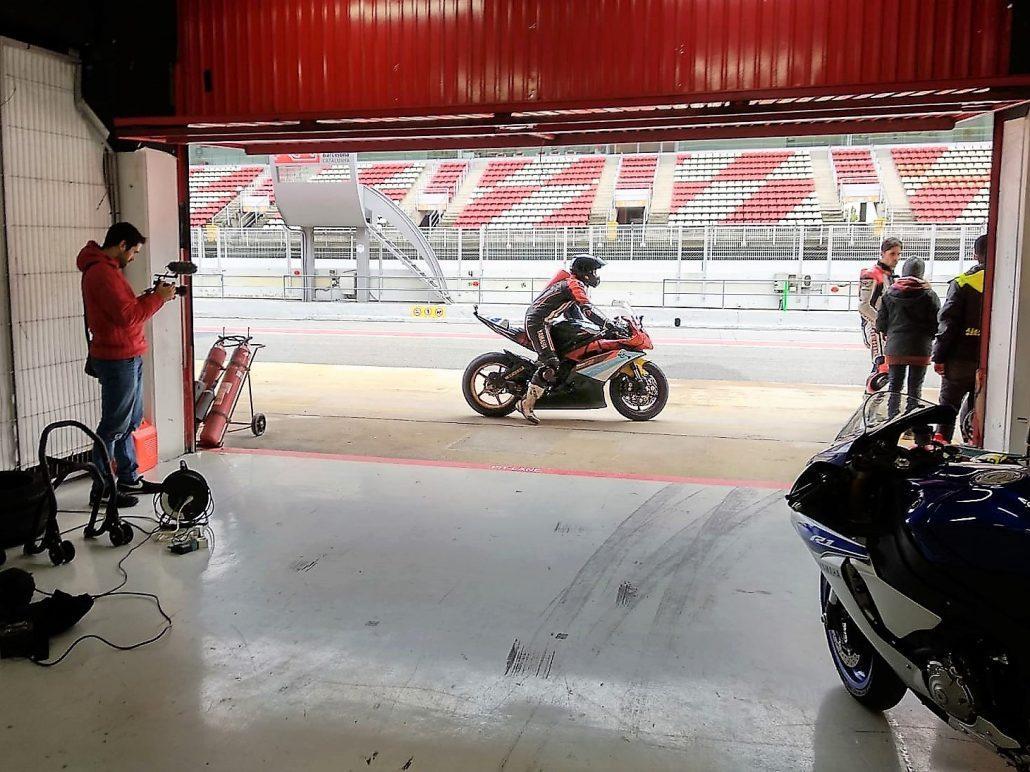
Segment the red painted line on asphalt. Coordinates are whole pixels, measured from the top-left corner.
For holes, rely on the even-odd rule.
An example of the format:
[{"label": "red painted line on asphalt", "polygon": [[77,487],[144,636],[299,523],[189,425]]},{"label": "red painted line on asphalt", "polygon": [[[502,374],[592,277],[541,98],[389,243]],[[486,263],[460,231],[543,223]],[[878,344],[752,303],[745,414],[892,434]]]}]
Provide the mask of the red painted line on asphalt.
[{"label": "red painted line on asphalt", "polygon": [[223,448],[212,452],[223,454],[232,454],[304,459],[436,468],[444,468],[480,471],[498,471],[539,475],[671,483],[731,487],[741,487],[780,490],[787,490],[791,487],[788,483],[766,480],[755,480],[608,472],[589,470],[564,469],[530,466],[480,463],[457,461],[384,457],[361,455],[252,448]]},{"label": "red painted line on asphalt", "polygon": [[[271,328],[249,328],[251,333],[258,334],[293,336],[383,337],[404,338],[485,340],[507,340],[496,335],[442,331],[436,332],[365,330],[301,329]],[[722,339],[670,339],[654,338],[655,347],[670,346],[701,347],[731,347],[830,350],[866,350],[863,343],[805,341],[781,341]],[[223,328],[195,327],[195,333],[221,333]]]}]

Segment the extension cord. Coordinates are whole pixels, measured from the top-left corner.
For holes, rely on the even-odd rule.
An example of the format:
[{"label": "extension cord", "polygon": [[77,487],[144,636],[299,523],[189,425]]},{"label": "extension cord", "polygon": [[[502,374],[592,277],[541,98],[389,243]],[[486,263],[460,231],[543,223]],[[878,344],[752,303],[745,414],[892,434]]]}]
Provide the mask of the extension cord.
[{"label": "extension cord", "polygon": [[204,534],[179,543],[173,543],[169,545],[169,550],[174,554],[182,555],[208,547],[208,539]]}]

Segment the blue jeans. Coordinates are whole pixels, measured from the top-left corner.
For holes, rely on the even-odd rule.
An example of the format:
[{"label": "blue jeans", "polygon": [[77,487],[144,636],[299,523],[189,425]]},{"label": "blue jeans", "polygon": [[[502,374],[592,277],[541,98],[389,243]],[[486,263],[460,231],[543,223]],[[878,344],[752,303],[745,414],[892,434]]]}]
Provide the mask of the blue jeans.
[{"label": "blue jeans", "polygon": [[[130,359],[114,360],[93,360],[92,363],[101,385],[101,420],[96,432],[106,445],[109,456],[114,464],[117,482],[132,483],[138,479],[138,467],[132,433],[139,427],[143,416],[143,364],[141,356]],[[93,452],[93,461],[103,474],[104,463],[100,447],[95,445]]]}]

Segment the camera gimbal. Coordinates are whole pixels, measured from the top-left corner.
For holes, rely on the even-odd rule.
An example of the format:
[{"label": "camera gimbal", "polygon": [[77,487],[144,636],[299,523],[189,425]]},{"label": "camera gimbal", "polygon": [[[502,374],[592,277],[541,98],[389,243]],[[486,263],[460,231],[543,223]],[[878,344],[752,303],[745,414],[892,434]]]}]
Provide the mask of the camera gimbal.
[{"label": "camera gimbal", "polygon": [[[147,292],[153,292],[162,283],[166,283],[169,279],[173,284],[177,278],[186,275],[191,275],[197,272],[197,264],[186,261],[172,261],[167,266],[167,272],[154,275],[154,286]],[[176,295],[181,296],[185,296],[188,292],[188,288],[183,286],[176,286]]]}]

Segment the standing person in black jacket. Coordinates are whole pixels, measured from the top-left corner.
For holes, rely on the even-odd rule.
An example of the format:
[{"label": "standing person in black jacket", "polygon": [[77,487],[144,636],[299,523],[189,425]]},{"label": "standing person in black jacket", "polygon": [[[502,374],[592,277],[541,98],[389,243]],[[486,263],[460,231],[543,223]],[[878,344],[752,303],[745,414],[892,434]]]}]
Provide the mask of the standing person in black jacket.
[{"label": "standing person in black jacket", "polygon": [[[984,263],[987,247],[987,235],[982,235],[975,241],[973,249],[976,265],[950,282],[949,289],[939,317],[939,325],[932,355],[935,371],[943,377],[939,403],[950,406],[958,411],[967,397],[962,418],[971,409],[974,396],[976,374],[980,360],[981,321],[983,309]],[[939,425],[935,439],[943,443],[950,443],[954,432],[954,422]]]},{"label": "standing person in black jacket", "polygon": [[[937,327],[937,317],[940,306],[938,297],[923,277],[925,269],[924,262],[918,258],[909,258],[902,268],[902,278],[894,282],[885,294],[877,315],[877,329],[886,336],[885,354],[889,372],[888,388],[889,392],[888,412],[891,417],[900,411],[900,395],[907,376],[908,410],[915,407],[915,400],[919,398],[926,372],[931,360],[931,347]],[[917,441],[930,441],[928,430],[925,437],[917,437]]]}]

